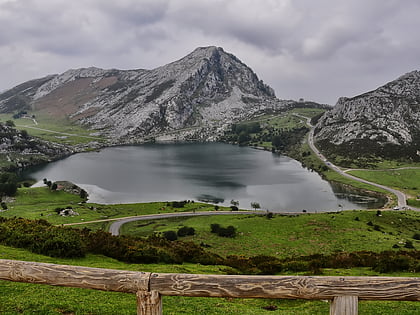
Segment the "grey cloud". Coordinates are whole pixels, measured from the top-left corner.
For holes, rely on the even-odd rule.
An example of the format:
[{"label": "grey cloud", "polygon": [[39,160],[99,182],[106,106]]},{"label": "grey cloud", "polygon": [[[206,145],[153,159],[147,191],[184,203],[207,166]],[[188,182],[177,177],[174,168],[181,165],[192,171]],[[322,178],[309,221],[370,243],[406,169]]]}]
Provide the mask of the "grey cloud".
[{"label": "grey cloud", "polygon": [[56,0],[0,0],[0,52],[2,56],[0,63],[4,75],[0,78],[0,89],[11,87],[12,83],[24,78],[28,79],[54,72],[61,72],[73,67],[93,65],[112,68],[152,68],[180,58],[198,46],[213,45],[221,46],[238,57],[253,68],[261,79],[273,86],[280,98],[309,98],[322,102],[334,103],[339,96],[350,96],[376,87],[410,70],[419,69],[420,42],[420,21],[418,17],[420,1],[416,0],[316,0],[202,0],[198,1],[184,0],[90,0],[78,1]]}]

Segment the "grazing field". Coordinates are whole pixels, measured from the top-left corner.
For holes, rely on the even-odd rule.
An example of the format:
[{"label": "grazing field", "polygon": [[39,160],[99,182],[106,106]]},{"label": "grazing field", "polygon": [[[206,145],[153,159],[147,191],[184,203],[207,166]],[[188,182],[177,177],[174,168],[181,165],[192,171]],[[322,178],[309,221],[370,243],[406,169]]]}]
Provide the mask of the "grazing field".
[{"label": "grazing field", "polygon": [[102,142],[106,140],[104,137],[93,135],[95,131],[89,130],[79,125],[74,124],[68,120],[60,119],[62,120],[53,120],[49,117],[41,114],[28,112],[28,117],[32,117],[33,114],[36,114],[35,118],[24,118],[12,119],[13,114],[0,114],[0,121],[12,120],[15,124],[16,128],[22,130],[26,130],[30,136],[38,137],[48,141],[70,145],[85,144],[93,141]]},{"label": "grazing field", "polygon": [[[407,241],[413,242],[415,248],[420,248],[420,241],[412,238],[420,229],[420,213],[412,211],[382,211],[379,215],[378,211],[344,211],[336,213],[304,214],[295,216],[275,215],[270,219],[263,215],[220,216],[204,217],[175,218],[147,221],[140,221],[128,223],[122,226],[122,234],[142,237],[150,235],[156,232],[175,231],[185,226],[194,228],[196,232],[194,236],[186,236],[179,239],[193,241],[199,244],[204,243],[209,246],[209,250],[224,256],[234,254],[249,256],[256,255],[268,255],[281,258],[315,254],[319,253],[328,254],[336,252],[349,252],[365,250],[378,252],[382,251],[403,249]],[[237,235],[233,238],[226,238],[210,232],[210,224],[219,224],[224,227],[231,225],[237,229]]]},{"label": "grazing field", "polygon": [[420,169],[396,169],[392,170],[358,170],[350,171],[349,173],[355,176],[371,181],[387,186],[397,189],[402,190],[413,198],[420,194]]},{"label": "grazing field", "polygon": [[[252,215],[197,217],[146,222],[136,222],[123,226],[124,233],[140,236],[176,229],[185,226],[194,227],[196,234],[179,239],[206,244],[208,250],[223,256],[233,254],[246,256],[271,255],[278,257],[297,257],[308,254],[358,250],[368,250],[377,251],[388,250],[397,251],[396,244],[403,250],[415,251],[404,247],[409,240],[415,249],[420,247],[420,241],[413,238],[416,231],[420,230],[420,213],[408,211],[383,211],[379,214],[375,211],[346,211],[338,213],[304,214],[293,216],[274,215],[273,218]],[[134,314],[136,308],[135,295],[69,288],[65,288],[0,281],[0,314]],[[9,217],[18,216],[36,219],[42,218],[56,224],[113,217],[123,217],[131,215],[192,210],[214,210],[214,206],[196,203],[186,203],[183,209],[176,209],[166,202],[128,205],[93,205],[80,203],[81,197],[60,192],[54,192],[44,188],[20,188],[15,202],[8,203],[9,210],[0,213],[0,215]],[[165,314],[267,314],[267,309],[276,310],[275,314],[327,314],[329,309],[329,303],[321,301],[246,299],[197,298],[163,297],[163,307]],[[231,267],[213,265],[209,266],[191,263],[175,264],[129,264],[105,256],[89,254],[82,258],[54,258],[32,253],[23,249],[18,249],[0,245],[0,258],[9,259],[138,271],[182,273],[225,274],[234,271]],[[362,314],[395,314],[397,309],[399,314],[416,314],[418,303],[412,302],[389,302],[363,301],[358,304]],[[395,276],[415,276],[419,273],[399,272],[380,274],[370,268],[337,269],[323,268],[322,275],[361,276],[386,275]],[[218,223],[222,226],[233,225],[237,230],[237,236],[233,238],[220,237],[209,232],[211,223]],[[57,207],[63,207],[71,204],[81,215],[73,217],[60,217],[53,210]],[[286,270],[279,274],[290,275],[304,275],[308,272]],[[90,228],[106,228],[95,224],[84,224]]]},{"label": "grazing field", "polygon": [[[214,205],[195,202],[186,203],[183,207],[179,208],[173,207],[171,202],[158,202],[131,204],[126,204],[106,205],[86,203],[79,195],[75,195],[61,191],[52,191],[46,187],[40,187],[36,188],[19,188],[16,196],[12,202],[8,202],[8,211],[0,212],[0,216],[7,217],[21,217],[31,219],[43,219],[54,224],[80,223],[84,221],[88,221],[110,219],[147,214],[175,212],[196,211],[214,211]],[[78,215],[64,217],[57,214],[56,209],[69,208],[78,213]],[[230,208],[218,207],[222,210],[230,210]],[[102,223],[97,226],[103,226]]]}]

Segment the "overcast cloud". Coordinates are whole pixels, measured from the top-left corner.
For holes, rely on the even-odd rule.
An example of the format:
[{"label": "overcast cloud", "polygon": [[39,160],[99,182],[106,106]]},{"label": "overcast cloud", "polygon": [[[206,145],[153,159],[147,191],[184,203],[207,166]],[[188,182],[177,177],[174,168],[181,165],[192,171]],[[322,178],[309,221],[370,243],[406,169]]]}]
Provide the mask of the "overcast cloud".
[{"label": "overcast cloud", "polygon": [[102,68],[133,69],[140,68],[151,69],[181,58],[199,46],[218,46],[235,55],[252,68],[262,80],[274,88],[278,97],[284,99],[297,99],[301,97],[324,103],[335,104],[339,96],[353,96],[371,90],[412,70],[420,70],[420,1],[416,0],[186,0],[17,0],[0,0],[0,65],[1,69],[0,90],[4,90],[22,82],[54,73],[60,73],[72,68],[95,66]]}]

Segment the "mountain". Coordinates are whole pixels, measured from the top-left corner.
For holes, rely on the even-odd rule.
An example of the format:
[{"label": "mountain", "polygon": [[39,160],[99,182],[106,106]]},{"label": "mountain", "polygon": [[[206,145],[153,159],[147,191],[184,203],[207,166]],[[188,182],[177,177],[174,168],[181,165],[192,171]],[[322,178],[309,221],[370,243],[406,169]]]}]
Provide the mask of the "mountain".
[{"label": "mountain", "polygon": [[404,75],[397,79],[384,85],[373,91],[351,98],[340,98],[334,108],[323,115],[317,123],[315,131],[315,138],[320,148],[331,154],[347,155],[356,158],[362,156],[374,155],[389,158],[403,158],[420,161],[420,71],[414,71]]},{"label": "mountain", "polygon": [[118,143],[139,141],[140,139],[156,137],[162,139],[209,139],[216,137],[232,122],[242,120],[266,109],[280,109],[291,101],[281,101],[276,98],[273,89],[263,83],[251,69],[234,56],[217,47],[203,47],[197,49],[182,59],[152,70],[105,70],[93,67],[67,71],[62,74],[49,76],[40,79],[29,81],[0,94],[0,113],[7,113],[23,110],[30,110],[48,115],[56,119],[67,118],[76,123],[87,126],[113,139]]}]

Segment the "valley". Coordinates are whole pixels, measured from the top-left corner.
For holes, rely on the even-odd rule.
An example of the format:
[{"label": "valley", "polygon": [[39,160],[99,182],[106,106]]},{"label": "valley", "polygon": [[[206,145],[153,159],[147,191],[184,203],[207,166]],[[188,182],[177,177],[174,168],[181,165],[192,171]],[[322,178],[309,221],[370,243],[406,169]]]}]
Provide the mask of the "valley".
[{"label": "valley", "polygon": [[[1,258],[138,271],[215,274],[248,274],[419,277],[420,218],[420,209],[419,110],[420,74],[413,71],[372,91],[350,98],[340,98],[336,106],[277,98],[272,88],[259,79],[250,67],[221,47],[198,47],[181,59],[151,70],[107,70],[93,67],[74,69],[26,82],[0,94],[0,159],[1,175],[0,250]],[[1,281],[0,313],[13,314],[33,312],[51,314],[129,314],[135,312],[134,299],[127,295]],[[266,314],[268,309],[280,314],[326,314],[330,305],[324,301],[245,299],[217,299],[164,297],[164,310],[170,314]],[[412,302],[360,301],[360,313],[369,314],[416,314],[418,305]],[[370,210],[356,202],[358,196],[364,204],[370,199],[388,199]],[[90,170],[97,170],[98,183],[72,175],[92,177]],[[47,171],[53,168],[66,172],[60,179]],[[33,178],[15,176],[33,168]],[[102,160],[101,156],[110,153],[109,160]],[[67,160],[78,162],[66,167]],[[37,181],[40,187],[29,187]]]}]

